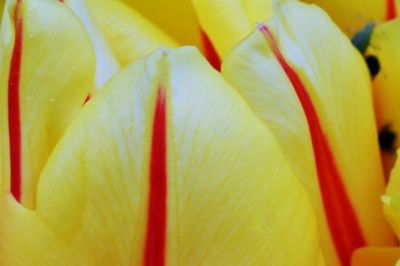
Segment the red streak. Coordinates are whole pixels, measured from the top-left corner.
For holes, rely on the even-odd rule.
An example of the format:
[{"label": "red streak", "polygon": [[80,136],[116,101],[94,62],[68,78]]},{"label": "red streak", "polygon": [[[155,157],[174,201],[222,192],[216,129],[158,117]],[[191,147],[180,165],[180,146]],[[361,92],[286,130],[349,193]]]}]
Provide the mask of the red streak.
[{"label": "red streak", "polygon": [[20,99],[19,90],[22,58],[23,30],[23,24],[21,14],[21,8],[22,0],[17,0],[14,12],[15,34],[14,46],[11,58],[8,85],[8,116],[9,132],[10,154],[10,161],[11,193],[19,203],[21,199],[21,138],[20,104]]},{"label": "red streak", "polygon": [[221,61],[214,47],[209,38],[206,34],[205,32],[201,31],[201,36],[204,48],[206,58],[207,58],[209,62],[216,70],[220,71],[221,67]]},{"label": "red streak", "polygon": [[83,103],[84,106],[87,102],[89,102],[91,98],[91,96],[92,95],[88,94],[84,101],[84,105]]},{"label": "red streak", "polygon": [[149,190],[149,197],[147,229],[146,240],[144,254],[144,266],[161,266],[165,265],[166,228],[166,224],[167,212],[166,208],[167,190],[167,176],[166,153],[167,149],[166,128],[166,98],[164,88],[159,88],[157,94],[156,105],[153,124],[153,131],[151,151]]},{"label": "red streak", "polygon": [[397,17],[396,6],[396,4],[395,0],[386,0],[387,4],[387,11],[386,18],[387,20],[391,20]]},{"label": "red streak", "polygon": [[358,222],[358,220],[347,194],[328,142],[319,121],[316,110],[308,93],[300,78],[291,66],[289,66],[278,47],[274,38],[267,26],[262,25],[258,28],[266,37],[271,48],[277,59],[293,86],[299,100],[305,113],[311,137],[318,175],[320,191],[321,191],[324,208],[331,234],[337,254],[341,262],[341,265],[350,265],[351,255],[355,249],[367,245]]}]

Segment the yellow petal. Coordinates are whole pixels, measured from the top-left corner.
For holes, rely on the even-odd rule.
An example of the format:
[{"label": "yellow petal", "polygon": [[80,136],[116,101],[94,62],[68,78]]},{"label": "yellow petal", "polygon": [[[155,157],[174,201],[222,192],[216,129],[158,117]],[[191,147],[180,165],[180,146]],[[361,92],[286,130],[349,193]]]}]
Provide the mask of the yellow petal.
[{"label": "yellow petal", "polygon": [[370,68],[372,73],[373,85],[373,91],[376,114],[379,129],[381,133],[381,148],[384,156],[384,160],[387,176],[388,176],[396,158],[395,150],[400,147],[400,142],[396,137],[400,135],[400,92],[398,88],[400,87],[400,77],[397,72],[400,66],[400,52],[398,48],[400,44],[400,18],[396,20],[378,25],[374,29],[372,34],[370,46],[367,51],[366,58],[367,62],[370,62]]},{"label": "yellow petal", "polygon": [[354,0],[350,1],[346,0],[337,0],[333,1],[327,0],[304,0],[307,2],[316,4],[325,10],[335,22],[348,36],[352,36],[370,22],[375,22],[377,23],[382,22],[389,18],[393,18],[393,12],[396,13],[394,8],[392,7],[395,0]]},{"label": "yellow petal", "polygon": [[[117,74],[95,98],[85,106],[56,149],[41,176],[38,192],[38,209],[29,213],[6,195],[0,201],[0,243],[4,243],[0,265],[139,265],[152,259],[157,262],[165,260],[168,265],[323,265],[319,247],[315,218],[306,193],[286,162],[272,134],[252,112],[243,100],[201,56],[195,49],[188,47],[170,51],[159,51],[139,60]],[[161,263],[150,264],[144,265],[165,265]]]},{"label": "yellow petal", "polygon": [[177,46],[177,43],[153,24],[147,20],[140,14],[125,4],[118,0],[87,0],[88,5],[93,18],[111,46],[114,54],[122,66],[124,66],[137,58],[148,54],[161,46],[173,48]]},{"label": "yellow petal", "polygon": [[191,4],[191,0],[176,0],[172,1],[168,0],[144,1],[130,0],[119,0],[129,5],[142,14],[148,19],[156,24],[161,29],[166,32],[180,43],[187,45],[195,45],[198,47],[202,47],[202,42],[198,23],[196,15]]},{"label": "yellow petal", "polygon": [[230,49],[249,34],[254,28],[255,23],[258,21],[263,21],[269,18],[272,14],[272,0],[192,0],[202,28],[211,40],[221,58],[223,58]]},{"label": "yellow petal", "polygon": [[352,266],[398,266],[400,262],[400,248],[384,248],[371,247],[367,248],[363,248],[356,250],[353,256],[352,261]]},{"label": "yellow petal", "polygon": [[45,0],[25,0],[21,1],[9,0],[6,5],[1,32],[0,61],[0,104],[1,165],[2,191],[13,190],[13,194],[27,207],[35,206],[36,182],[50,153],[71,120],[80,109],[85,98],[93,83],[95,61],[94,52],[87,34],[81,24],[65,5],[57,1]]},{"label": "yellow petal", "polygon": [[[71,9],[74,13],[81,21],[88,33],[90,37],[96,53],[96,76],[95,74],[96,88],[97,90],[101,88],[107,80],[109,80],[119,69],[119,64],[116,59],[114,55],[110,45],[101,31],[94,21],[92,15],[91,15],[85,0],[65,0],[65,2]],[[92,90],[92,94],[96,92],[96,90]]]},{"label": "yellow petal", "polygon": [[394,230],[399,240],[400,238],[400,162],[398,159],[391,173],[390,178],[388,185],[386,189],[385,195],[382,196],[382,200],[384,207],[385,214],[390,224]]},{"label": "yellow petal", "polygon": [[3,12],[4,12],[5,1],[3,0],[4,1],[0,1],[0,21],[2,21]]},{"label": "yellow petal", "polygon": [[[337,251],[344,265],[348,263],[353,249],[366,244],[382,245],[393,243],[393,238],[384,221],[379,199],[384,189],[384,180],[379,156],[378,137],[376,132],[368,74],[362,58],[349,41],[330,20],[324,12],[317,7],[295,1],[282,1],[277,3],[273,19],[263,26],[252,34],[228,54],[222,68],[223,75],[236,87],[259,117],[270,127],[277,137],[290,163],[308,191],[316,211],[319,222],[324,254],[330,265],[338,265]],[[271,33],[266,35],[265,28]]]}]

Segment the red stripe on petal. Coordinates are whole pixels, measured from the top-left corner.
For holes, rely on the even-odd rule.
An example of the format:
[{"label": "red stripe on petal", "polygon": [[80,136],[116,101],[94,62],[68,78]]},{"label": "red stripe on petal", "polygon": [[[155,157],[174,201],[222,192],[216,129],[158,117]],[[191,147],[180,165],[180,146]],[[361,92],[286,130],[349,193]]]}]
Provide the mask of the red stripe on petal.
[{"label": "red stripe on petal", "polygon": [[396,4],[395,0],[386,0],[387,4],[387,7],[386,20],[391,20],[397,17]]},{"label": "red stripe on petal", "polygon": [[209,38],[205,32],[201,31],[201,36],[205,53],[205,56],[209,62],[216,70],[220,71],[221,67],[221,61],[214,47]]},{"label": "red stripe on petal", "polygon": [[159,88],[157,94],[156,104],[153,124],[153,128],[151,148],[150,171],[149,188],[149,198],[147,220],[147,229],[144,256],[144,266],[161,266],[165,265],[166,231],[167,208],[166,204],[167,196],[167,160],[166,111],[166,97],[164,88]]},{"label": "red stripe on petal", "polygon": [[10,163],[11,193],[19,203],[21,199],[21,181],[22,177],[21,158],[21,129],[20,106],[20,81],[22,57],[23,35],[23,23],[21,15],[21,8],[22,0],[17,0],[14,12],[15,34],[14,45],[11,58],[8,85],[8,117],[9,133],[10,155]]},{"label": "red stripe on petal", "polygon": [[82,105],[84,105],[91,100],[91,96],[92,95],[88,94],[84,101],[84,104]]},{"label": "red stripe on petal", "polygon": [[350,265],[351,255],[355,249],[366,245],[357,217],[348,196],[327,139],[320,124],[316,110],[308,93],[300,78],[295,71],[287,62],[283,56],[272,34],[266,25],[262,25],[258,28],[266,37],[271,48],[278,61],[292,84],[306,116],[311,137],[316,164],[320,189],[322,197],[325,212],[330,230],[331,237],[334,243],[336,251],[342,265]]}]

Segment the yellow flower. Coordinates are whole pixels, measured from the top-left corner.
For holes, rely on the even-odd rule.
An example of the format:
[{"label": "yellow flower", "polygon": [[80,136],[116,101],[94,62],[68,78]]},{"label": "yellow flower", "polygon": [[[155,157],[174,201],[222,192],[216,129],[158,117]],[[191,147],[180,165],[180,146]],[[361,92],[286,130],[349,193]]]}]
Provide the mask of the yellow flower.
[{"label": "yellow flower", "polygon": [[364,1],[342,1],[308,0],[323,7],[347,35],[353,38],[353,43],[355,43],[364,56],[370,70],[371,77],[373,81],[373,95],[382,152],[385,174],[388,177],[396,159],[395,151],[400,147],[397,137],[400,133],[400,105],[398,87],[400,84],[400,80],[396,70],[400,67],[399,61],[400,55],[397,48],[400,43],[400,19],[396,18],[400,10],[400,1],[396,0],[390,0],[382,1],[378,0]]},{"label": "yellow flower", "polygon": [[[98,9],[96,24],[89,18],[81,2],[41,0],[7,1],[1,37],[2,75],[1,107],[2,193],[0,201],[0,265],[157,265],[230,264],[322,265],[314,214],[305,191],[293,173],[270,130],[264,126],[239,95],[205,60],[196,49],[187,47],[175,50],[161,49],[139,59],[122,70],[103,68],[114,50],[133,40],[127,35],[123,41],[111,34],[111,25]],[[82,108],[84,100],[91,88],[99,88],[104,75],[112,75],[113,70],[119,72]],[[113,17],[129,22],[128,17]]]},{"label": "yellow flower", "polygon": [[296,2],[283,1],[275,6],[273,18],[248,37],[228,54],[222,67],[222,73],[241,93],[262,120],[271,127],[295,171],[308,191],[319,221],[323,254],[330,265],[347,265],[354,249],[367,245],[394,245],[393,238],[384,221],[379,200],[384,188],[384,179],[379,157],[379,149],[371,98],[369,76],[362,58],[347,39],[320,9]]},{"label": "yellow flower", "polygon": [[[141,265],[152,266],[175,265],[393,265],[400,257],[395,237],[400,237],[399,178],[400,161],[395,167],[387,190],[379,146],[383,147],[382,132],[396,136],[398,116],[397,67],[398,20],[380,24],[362,36],[367,42],[361,55],[348,38],[320,7],[293,0],[178,0],[171,6],[171,1],[95,0],[7,0],[4,7],[0,40],[0,266],[86,265]],[[363,23],[371,17],[378,22],[394,15],[394,9],[382,16],[383,3],[371,2],[371,7],[361,9],[362,1],[354,1],[343,17],[333,18],[348,35],[361,24],[353,15],[360,10]],[[391,161],[398,143],[392,140],[388,149]],[[380,69],[371,83],[375,63],[370,60],[378,60]],[[336,12],[328,2],[320,1],[329,13]],[[335,6],[341,8],[348,5],[339,0]],[[382,206],[393,231],[387,225]]]}]

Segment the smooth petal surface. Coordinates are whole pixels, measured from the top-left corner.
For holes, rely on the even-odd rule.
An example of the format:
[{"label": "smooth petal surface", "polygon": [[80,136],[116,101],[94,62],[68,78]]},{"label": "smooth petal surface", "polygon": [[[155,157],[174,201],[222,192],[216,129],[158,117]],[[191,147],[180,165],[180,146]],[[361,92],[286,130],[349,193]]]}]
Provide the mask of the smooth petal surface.
[{"label": "smooth petal surface", "polygon": [[[96,53],[96,76],[95,74],[96,88],[97,90],[101,89],[105,82],[109,80],[119,69],[119,64],[112,50],[110,45],[94,20],[86,3],[86,0],[65,0],[64,2],[69,6],[74,13],[81,21],[88,33],[90,37]],[[96,92],[96,90],[92,90],[92,94]]]},{"label": "smooth petal surface", "polygon": [[34,208],[36,195],[36,182],[49,155],[71,120],[80,109],[87,94],[94,85],[94,79],[95,56],[89,37],[79,21],[62,2],[48,0],[23,0],[18,2],[10,0],[6,2],[6,6],[1,30],[0,45],[1,60],[0,65],[0,133],[1,137],[0,150],[2,192],[11,190],[16,198],[25,206]]},{"label": "smooth petal surface", "polygon": [[7,1],[4,0],[2,1],[0,1],[0,20],[2,20],[2,18],[4,10],[5,2]]},{"label": "smooth petal surface", "polygon": [[391,173],[389,182],[384,196],[382,196],[382,200],[384,207],[385,214],[389,222],[394,230],[396,234],[398,239],[400,239],[400,160],[397,160],[395,165]]},{"label": "smooth petal surface", "polygon": [[158,51],[136,62],[117,74],[95,98],[86,105],[55,150],[40,179],[37,210],[29,212],[14,202],[10,195],[4,195],[0,204],[0,233],[1,265],[156,265],[324,265],[320,254],[315,218],[306,193],[286,162],[272,134],[252,112],[242,99],[202,57],[194,48],[182,48],[174,51]]},{"label": "smooth petal surface", "polygon": [[354,0],[350,1],[346,0],[337,0],[333,1],[327,0],[304,0],[307,2],[316,4],[325,10],[344,32],[351,37],[368,23],[373,22],[377,23],[385,21],[386,19],[393,18],[396,14],[395,0]]},{"label": "smooth petal surface", "polygon": [[111,46],[114,54],[123,67],[138,57],[144,56],[153,51],[161,46],[172,48],[179,46],[175,41],[140,14],[119,0],[87,0],[91,14],[107,40]]},{"label": "smooth petal surface", "polygon": [[386,176],[390,176],[389,175],[394,163],[396,157],[395,150],[400,147],[398,137],[400,133],[400,77],[397,72],[400,66],[400,53],[399,49],[400,43],[400,18],[389,22],[383,23],[375,27],[372,34],[370,46],[366,55],[366,60],[372,62],[369,67],[375,69],[372,77],[373,81],[373,91],[376,116],[380,133],[381,147],[385,164]]},{"label": "smooth petal surface", "polygon": [[272,0],[192,0],[202,28],[210,39],[220,57],[223,58],[230,49],[249,34],[254,28],[257,21],[263,21],[269,18],[272,14]]},{"label": "smooth petal surface", "polygon": [[379,245],[393,244],[393,238],[384,220],[379,199],[384,189],[384,180],[379,156],[378,137],[376,132],[368,74],[362,58],[349,41],[335,26],[323,11],[316,7],[294,1],[281,1],[276,4],[273,19],[251,35],[228,54],[222,68],[222,73],[240,92],[255,112],[272,130],[277,137],[296,174],[300,177],[311,198],[318,217],[324,253],[328,265],[338,265],[337,253],[344,265],[348,264],[353,249],[366,244]]},{"label": "smooth petal surface", "polygon": [[353,256],[352,261],[352,266],[400,266],[400,248],[395,247],[389,248],[370,247],[368,248],[363,248],[356,250]]},{"label": "smooth petal surface", "polygon": [[195,45],[198,47],[202,47],[202,43],[198,21],[190,0],[175,0],[173,1],[167,0],[145,1],[129,0],[119,0],[129,5],[142,14],[148,19],[156,24],[161,29],[166,32],[180,43],[186,45]]}]

